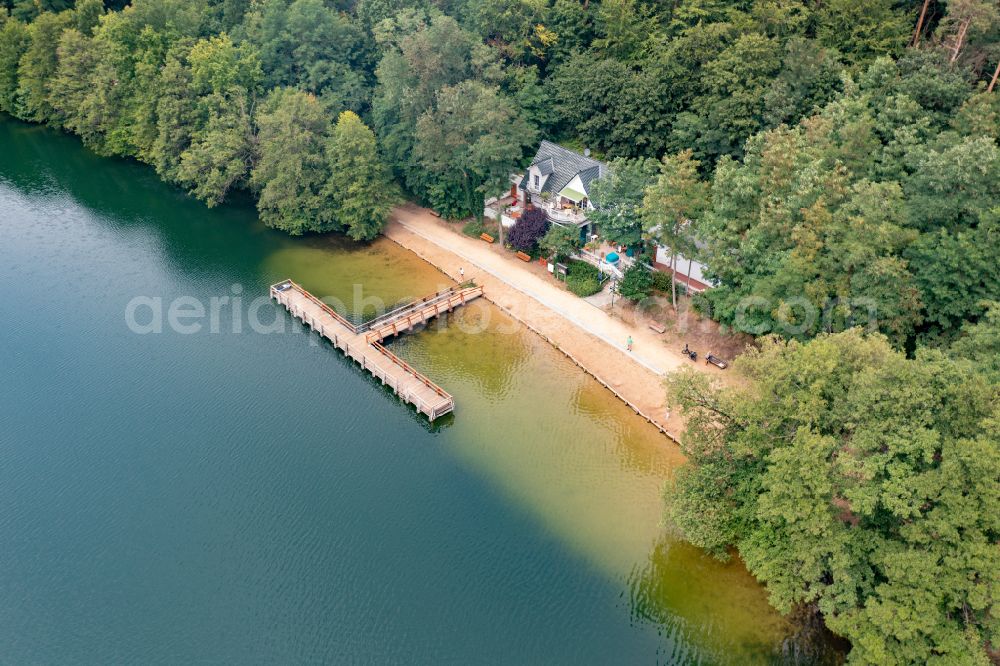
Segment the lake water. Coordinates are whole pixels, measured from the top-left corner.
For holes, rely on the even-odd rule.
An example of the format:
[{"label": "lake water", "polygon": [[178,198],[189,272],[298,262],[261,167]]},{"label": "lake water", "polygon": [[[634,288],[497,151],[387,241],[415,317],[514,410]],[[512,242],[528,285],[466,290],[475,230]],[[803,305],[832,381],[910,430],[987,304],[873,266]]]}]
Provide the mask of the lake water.
[{"label": "lake water", "polygon": [[[446,286],[444,275],[387,240],[360,247],[329,237],[294,239],[264,228],[246,201],[209,209],[159,181],[147,166],[93,156],[73,137],[0,118],[0,425],[0,662],[16,664],[123,663],[775,663],[795,650],[794,628],[768,607],[764,592],[736,561],[723,565],[671,536],[662,522],[661,488],[680,458],[677,448],[552,348],[482,301],[392,345],[396,351],[456,396],[457,413],[432,425],[269,301],[256,309],[259,320],[285,329],[268,335],[250,330],[250,305],[276,281],[290,276],[314,292],[365,310],[354,296],[390,304]],[[125,319],[135,297],[160,300],[164,313],[178,297],[225,304],[197,333],[136,333]],[[147,306],[135,318],[153,322]]]}]

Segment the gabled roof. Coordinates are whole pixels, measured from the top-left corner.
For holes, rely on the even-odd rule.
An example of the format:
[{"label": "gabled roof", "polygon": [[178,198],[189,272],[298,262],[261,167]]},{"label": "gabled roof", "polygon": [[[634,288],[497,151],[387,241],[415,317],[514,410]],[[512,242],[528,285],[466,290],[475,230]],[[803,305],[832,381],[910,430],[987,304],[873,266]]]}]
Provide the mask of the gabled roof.
[{"label": "gabled roof", "polygon": [[548,157],[537,163],[531,166],[537,166],[541,175],[546,176],[551,174],[555,169],[554,162],[552,158]]},{"label": "gabled roof", "polygon": [[591,182],[607,175],[608,168],[601,163],[597,165],[580,172],[581,180],[585,188],[589,188]]},{"label": "gabled roof", "polygon": [[[579,175],[584,186],[589,189],[589,185],[592,181],[605,176],[608,172],[608,167],[604,163],[576,152],[566,149],[551,142],[543,140],[531,164],[538,167],[542,175],[549,175],[542,187],[542,192],[559,193],[575,176]],[[528,182],[527,173],[520,185],[521,189],[526,189]]]}]

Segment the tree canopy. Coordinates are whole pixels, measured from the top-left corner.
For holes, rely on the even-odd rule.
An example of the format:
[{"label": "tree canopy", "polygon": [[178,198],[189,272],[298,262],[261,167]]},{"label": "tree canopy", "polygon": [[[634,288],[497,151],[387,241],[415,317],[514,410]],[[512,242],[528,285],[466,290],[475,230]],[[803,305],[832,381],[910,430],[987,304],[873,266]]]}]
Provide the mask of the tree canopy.
[{"label": "tree canopy", "polygon": [[712,181],[712,204],[699,229],[705,263],[719,286],[705,296],[716,319],[753,334],[775,332],[790,337],[806,338],[867,322],[902,347],[914,339],[953,339],[964,321],[977,319],[983,312],[981,302],[1000,289],[995,241],[1000,171],[996,135],[956,132],[957,121],[976,100],[967,81],[957,78],[947,64],[921,53],[911,53],[897,62],[882,58],[871,65],[844,94],[795,127],[780,127],[751,137],[742,163],[727,157],[719,162]]},{"label": "tree canopy", "polygon": [[251,183],[259,192],[259,207],[262,221],[271,226],[297,235],[308,229],[327,230],[335,228],[336,209],[332,200],[323,194],[329,171],[326,159],[325,148],[331,131],[329,120],[322,106],[314,95],[296,89],[278,88],[265,100],[257,117],[259,156],[252,172]]},{"label": "tree canopy", "polygon": [[563,260],[571,255],[580,247],[580,235],[576,228],[552,225],[538,242],[539,248],[548,254],[551,259]]},{"label": "tree canopy", "polygon": [[510,230],[506,240],[516,251],[533,252],[538,248],[540,242],[547,234],[551,226],[546,215],[541,209],[535,208],[525,211]]},{"label": "tree canopy", "polygon": [[609,164],[609,175],[592,183],[592,198],[596,208],[588,214],[589,219],[599,225],[604,235],[613,241],[628,246],[637,246],[643,238],[642,206],[646,189],[653,181],[657,173],[658,166],[656,160],[649,158],[639,158],[635,159],[617,158]]},{"label": "tree canopy", "polygon": [[505,188],[512,164],[516,164],[527,147],[534,143],[535,132],[498,90],[473,80],[467,80],[452,86],[445,86],[438,91],[433,106],[418,118],[415,130],[414,156],[424,171],[427,184],[426,198],[434,208],[448,217],[457,218],[482,214],[484,200],[488,194]]},{"label": "tree canopy", "polygon": [[[671,251],[671,269],[676,277],[678,253],[691,259],[697,252],[695,237],[698,223],[708,203],[708,188],[706,183],[700,179],[697,172],[698,162],[693,159],[691,149],[674,155],[665,156],[660,165],[660,175],[646,188],[641,211],[646,227],[646,233]],[[672,299],[675,309],[677,305],[677,279],[672,279]]]},{"label": "tree canopy", "polygon": [[[727,546],[735,546],[751,572],[766,584],[772,603],[782,611],[803,606],[823,615],[827,626],[852,641],[852,661],[877,664],[927,663],[937,659],[957,663],[987,663],[985,645],[996,643],[1000,629],[995,608],[1000,581],[1000,518],[994,508],[1000,503],[1000,396],[995,383],[970,360],[926,348],[911,359],[892,349],[886,339],[853,330],[800,343],[771,339],[737,361],[752,387],[726,390],[713,389],[702,375],[690,372],[672,376],[669,387],[689,418],[682,445],[689,462],[680,469],[667,493],[668,513],[691,542],[725,557]],[[970,330],[966,349],[995,348],[997,317],[990,315],[991,330]]]},{"label": "tree canopy", "polygon": [[[542,138],[594,154],[610,164],[610,176],[592,183],[592,218],[603,236],[639,249],[653,240],[702,263],[711,287],[693,303],[725,327],[747,334],[780,336],[744,362],[754,387],[733,395],[690,385],[676,393],[695,415],[688,437],[692,465],[677,478],[673,514],[691,540],[715,551],[735,544],[781,608],[814,606],[835,631],[851,638],[860,662],[981,661],[984,642],[1000,645],[990,601],[996,596],[996,510],[996,418],[997,296],[1000,291],[1000,17],[995,0],[898,1],[650,0],[4,0],[0,5],[0,112],[75,133],[96,153],[137,159],[211,206],[240,190],[253,194],[264,223],[292,234],[338,232],[360,241],[376,237],[400,196],[428,205],[447,217],[481,216],[484,198],[504,191]],[[524,215],[508,239],[521,249],[564,253],[577,241],[538,212]],[[569,287],[585,295],[601,288],[589,269],[572,263]],[[629,274],[641,292],[646,274]]]},{"label": "tree canopy", "polygon": [[[527,157],[538,136],[584,146],[621,161],[596,218],[624,243],[637,243],[641,226],[634,214],[651,160],[689,150],[707,181],[729,176],[728,156],[743,164],[748,150],[759,150],[761,136],[810,122],[819,115],[848,126],[831,128],[833,143],[859,142],[849,154],[834,154],[855,179],[896,182],[902,187],[905,211],[922,233],[938,233],[957,216],[975,228],[994,205],[993,173],[974,174],[959,157],[969,149],[985,155],[996,140],[996,112],[989,97],[972,98],[995,69],[1000,18],[987,0],[961,0],[923,18],[914,3],[834,1],[820,4],[763,0],[732,4],[694,0],[663,4],[634,0],[501,0],[430,3],[425,0],[363,0],[354,4],[315,0],[134,0],[7,0],[0,35],[0,110],[76,132],[98,153],[139,158],[214,206],[236,187],[263,193],[261,153],[259,116],[267,120],[265,100],[277,89],[294,89],[316,96],[331,127],[347,109],[375,130],[379,158],[409,196],[453,217],[480,215],[479,195],[490,194]],[[981,244],[974,233],[948,227],[940,255],[926,259],[933,240],[885,250],[925,275],[908,277],[922,290],[920,303],[899,303],[894,336],[952,336],[966,318],[978,316],[978,292],[960,307],[935,303],[930,274],[949,273],[960,254]],[[975,195],[951,202],[956,182],[981,182]],[[907,271],[900,263],[874,268],[882,275]],[[857,104],[867,103],[872,118],[857,118]],[[306,225],[315,230],[330,228],[325,218]],[[716,310],[731,319],[722,296]],[[821,148],[810,134],[805,143]]]},{"label": "tree canopy", "polygon": [[327,154],[329,174],[323,193],[326,198],[334,202],[337,225],[353,240],[372,240],[379,234],[398,196],[397,188],[379,154],[375,135],[356,114],[350,111],[344,111],[340,115],[327,146]]}]

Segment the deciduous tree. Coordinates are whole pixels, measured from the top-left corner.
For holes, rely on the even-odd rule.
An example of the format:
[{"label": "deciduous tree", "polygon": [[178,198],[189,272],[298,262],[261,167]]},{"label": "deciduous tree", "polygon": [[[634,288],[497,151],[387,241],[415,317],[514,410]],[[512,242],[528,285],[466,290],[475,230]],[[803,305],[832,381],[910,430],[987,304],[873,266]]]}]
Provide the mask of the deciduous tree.
[{"label": "deciduous tree", "polygon": [[658,25],[652,6],[633,0],[603,0],[598,6],[595,19],[596,37],[593,42],[594,47],[608,56],[618,61],[627,62],[639,59],[646,55],[647,44],[656,37]]},{"label": "deciduous tree", "polygon": [[588,218],[599,226],[603,235],[617,243],[636,248],[641,243],[643,230],[642,209],[646,189],[654,180],[658,173],[658,162],[651,158],[639,158],[631,160],[623,158],[619,158],[610,162],[607,176],[591,182],[591,198],[595,208],[588,213]]},{"label": "deciduous tree", "polygon": [[978,370],[997,386],[1000,386],[1000,302],[996,301],[983,302],[985,312],[976,324],[968,324],[963,328],[961,337],[955,341],[951,348],[953,352],[976,364]]},{"label": "deciduous tree", "polygon": [[564,259],[572,255],[579,249],[580,243],[580,234],[578,230],[574,228],[555,225],[552,225],[542,238],[538,242],[538,246],[551,257],[558,259]]},{"label": "deciduous tree", "polygon": [[740,37],[714,60],[706,65],[703,82],[706,92],[694,101],[695,114],[702,120],[697,124],[696,141],[701,153],[713,157],[723,155],[742,156],[744,143],[749,136],[764,126],[767,95],[774,79],[782,67],[781,54],[777,40],[749,33]]},{"label": "deciduous tree", "polygon": [[354,112],[344,111],[340,116],[327,147],[327,166],[329,175],[322,194],[335,206],[337,224],[353,240],[371,240],[377,236],[385,225],[392,207],[399,197],[397,188],[391,177],[390,172],[379,155],[374,134]]},{"label": "deciduous tree", "polygon": [[272,92],[263,103],[257,117],[259,156],[251,174],[250,183],[258,193],[258,208],[262,221],[269,226],[299,235],[307,231],[327,231],[337,228],[335,201],[323,193],[329,172],[325,149],[331,128],[325,110],[314,95],[294,89],[280,88]]},{"label": "deciduous tree", "polygon": [[490,56],[471,34],[461,28],[452,17],[436,15],[428,24],[419,19],[414,26],[397,37],[398,45],[389,44],[377,68],[378,83],[372,101],[372,113],[374,128],[387,158],[399,178],[410,192],[427,202],[431,181],[426,170],[414,158],[417,119],[433,106],[437,92],[443,87],[452,86],[472,77],[484,77],[484,68],[490,68]]},{"label": "deciduous tree", "polygon": [[426,197],[439,212],[453,218],[475,215],[482,217],[484,197],[506,188],[508,176],[522,158],[525,149],[534,143],[537,131],[517,115],[515,108],[497,89],[475,81],[470,80],[440,89],[433,108],[423,113],[416,124],[414,155],[427,174],[429,182]]},{"label": "deciduous tree", "polygon": [[57,50],[58,66],[50,81],[49,90],[50,99],[54,110],[53,115],[61,125],[81,136],[89,145],[99,143],[102,128],[87,121],[94,109],[86,108],[92,98],[94,73],[103,56],[97,44],[90,38],[75,28],[69,28],[62,32]]},{"label": "deciduous tree", "polygon": [[101,18],[105,13],[105,8],[103,0],[77,0],[75,8],[74,23],[74,27],[86,36],[92,36],[94,30],[97,26]]},{"label": "deciduous tree", "polygon": [[514,250],[531,253],[536,250],[539,242],[546,234],[550,228],[550,224],[544,210],[532,208],[525,211],[510,230],[507,241]]},{"label": "deciduous tree", "polygon": [[193,195],[205,201],[210,208],[222,202],[233,187],[246,182],[254,161],[254,133],[248,100],[242,96],[230,97],[220,94],[213,94],[200,101],[200,105],[206,109],[207,120],[193,137],[190,145],[181,155],[177,175],[179,182],[187,187]]},{"label": "deciduous tree", "polygon": [[920,290],[925,309],[926,330],[924,334],[932,338],[950,338],[957,334],[964,321],[977,321],[984,309],[984,302],[1000,295],[1000,264],[997,260],[996,250],[1000,237],[1000,206],[992,211],[983,214],[978,224],[971,228],[959,229],[940,229],[923,234],[906,252],[912,266],[916,283]]},{"label": "deciduous tree", "polygon": [[466,4],[466,22],[473,31],[479,35],[505,58],[517,62],[525,62],[532,54],[544,59],[545,52],[551,43],[548,39],[538,40],[539,33],[545,34],[549,33],[544,24],[545,2],[538,0],[478,0]]},{"label": "deciduous tree", "polygon": [[191,49],[188,58],[191,74],[191,85],[196,95],[199,122],[191,135],[190,143],[181,155],[177,171],[178,181],[190,189],[193,194],[212,206],[222,202],[232,187],[248,181],[255,158],[256,141],[252,116],[261,74],[259,60],[252,46],[247,44],[235,45],[227,35],[197,42]]},{"label": "deciduous tree", "polygon": [[724,556],[728,546],[735,545],[751,572],[766,584],[772,604],[785,613],[800,606],[821,614],[830,628],[852,641],[852,661],[885,664],[926,663],[942,657],[962,663],[987,663],[986,647],[996,637],[995,590],[1000,583],[1000,519],[992,508],[1000,502],[1000,449],[997,392],[971,362],[924,350],[912,360],[891,349],[886,339],[853,330],[804,343],[772,341],[736,361],[750,383],[742,389],[713,390],[704,376],[690,371],[670,378],[671,401],[684,408],[688,423],[681,444],[689,462],[680,469],[667,493],[668,515],[690,541]]},{"label": "deciduous tree", "polygon": [[17,76],[18,84],[16,114],[20,118],[36,122],[54,122],[54,110],[50,102],[50,86],[58,65],[57,49],[62,32],[72,24],[72,12],[53,13],[45,12],[38,16],[28,27],[29,44],[19,60]]},{"label": "deciduous tree", "polygon": [[31,44],[31,39],[28,27],[23,23],[15,19],[9,19],[0,28],[0,111],[16,115],[16,107],[18,84],[18,68],[20,60]]},{"label": "deciduous tree", "polygon": [[910,38],[911,19],[891,0],[871,0],[861,3],[850,0],[830,0],[816,6],[814,13],[817,39],[826,47],[836,49],[851,63],[864,64],[879,56],[888,55],[895,56],[901,53]]},{"label": "deciduous tree", "polygon": [[655,155],[664,145],[668,119],[656,109],[660,106],[658,98],[659,82],[626,63],[587,52],[574,55],[558,66],[551,75],[549,84],[555,92],[555,103],[563,125],[570,128],[588,147],[607,152],[613,156]]},{"label": "deciduous tree", "polygon": [[182,156],[192,143],[195,132],[203,122],[198,106],[198,96],[193,84],[193,78],[187,59],[191,45],[181,42],[173,47],[167,57],[158,81],[159,94],[156,105],[156,133],[148,158],[161,177],[170,182],[180,182],[179,168]]},{"label": "deciduous tree", "polygon": [[617,289],[619,294],[623,297],[636,302],[641,301],[648,297],[653,285],[653,278],[651,273],[648,268],[639,263],[635,263],[624,271],[622,279],[618,281]]},{"label": "deciduous tree", "polygon": [[672,307],[677,308],[677,258],[680,253],[692,259],[695,254],[695,231],[698,221],[708,204],[708,184],[701,179],[698,173],[698,162],[692,158],[692,152],[688,150],[674,155],[665,156],[661,162],[659,176],[646,190],[643,202],[642,213],[647,233],[659,243],[669,248],[671,252],[672,290]]},{"label": "deciduous tree", "polygon": [[248,22],[250,40],[258,46],[267,87],[296,86],[324,97],[332,108],[360,110],[365,104],[368,96],[368,84],[361,72],[369,55],[366,42],[359,28],[344,15],[320,0],[296,0],[289,5],[286,0],[266,0],[254,13],[254,17]]}]

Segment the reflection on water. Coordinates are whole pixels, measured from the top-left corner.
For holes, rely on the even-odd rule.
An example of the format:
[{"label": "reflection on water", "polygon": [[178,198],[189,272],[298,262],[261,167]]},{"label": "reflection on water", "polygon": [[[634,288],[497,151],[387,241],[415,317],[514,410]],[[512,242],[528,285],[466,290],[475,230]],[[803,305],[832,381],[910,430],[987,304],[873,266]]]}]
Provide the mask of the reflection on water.
[{"label": "reflection on water", "polygon": [[[483,300],[392,342],[392,348],[456,397],[457,413],[431,425],[329,345],[307,346],[318,337],[288,319],[292,336],[227,335],[136,339],[123,331],[121,308],[135,294],[211,296],[241,285],[248,300],[281,278],[292,277],[319,296],[335,298],[356,318],[451,285],[439,271],[385,239],[361,247],[330,236],[293,239],[262,228],[245,202],[210,210],[158,182],[150,169],[88,155],[74,140],[37,128],[0,121],[0,226],[4,277],[31,279],[26,293],[54,304],[23,311],[16,300],[0,304],[0,313],[16,324],[0,334],[0,342],[22,354],[0,396],[18,409],[3,415],[19,436],[0,444],[1,539],[13,546],[0,555],[0,586],[18,592],[0,603],[0,641],[32,656],[31,631],[58,636],[46,653],[52,662],[132,641],[193,658],[239,661],[240,649],[278,661],[536,661],[648,660],[743,664],[780,660],[796,630],[767,605],[765,593],[736,561],[724,565],[670,536],[662,524],[662,485],[682,459],[677,448],[553,348]],[[62,616],[84,600],[93,609],[89,631],[62,634],[77,615]],[[157,661],[155,653],[111,652],[106,660],[142,661]],[[62,335],[43,341],[33,331],[53,322]],[[79,506],[89,512],[68,525],[47,517],[73,515]],[[81,552],[71,566],[62,553]]]},{"label": "reflection on water", "polygon": [[637,621],[654,623],[661,626],[675,648],[680,651],[675,657],[686,657],[690,644],[699,645],[716,661],[725,661],[727,656],[740,655],[740,663],[770,663],[780,656],[781,641],[791,633],[792,626],[771,609],[753,580],[736,559],[724,565],[688,544],[665,537],[659,539],[645,561],[635,567],[629,577],[629,595],[632,612]]},{"label": "reflection on water", "polygon": [[[728,564],[722,564],[689,544],[664,536],[658,541],[646,560],[633,570],[628,578],[630,605],[636,622],[650,622],[662,627],[675,651],[670,661],[689,661],[691,644],[702,646],[703,655],[715,662],[805,664],[834,664],[842,662],[847,646],[836,643],[824,628],[811,621],[795,622],[777,615],[762,596],[750,575],[735,557]],[[715,590],[727,590],[724,599],[710,593]]]},{"label": "reflection on water", "polygon": [[[445,384],[459,399],[459,413],[449,439],[457,454],[599,570],[628,589],[628,604],[634,623],[658,626],[665,639],[663,656],[668,662],[757,663],[783,662],[783,645],[794,637],[795,627],[767,604],[766,594],[737,559],[723,564],[690,545],[673,539],[662,526],[662,485],[682,459],[678,448],[538,337],[512,325],[508,316],[486,302],[452,313],[448,326],[402,336],[392,344],[395,351]],[[809,655],[836,661],[841,657],[823,642]],[[470,334],[484,319],[490,322],[484,331]]]}]

